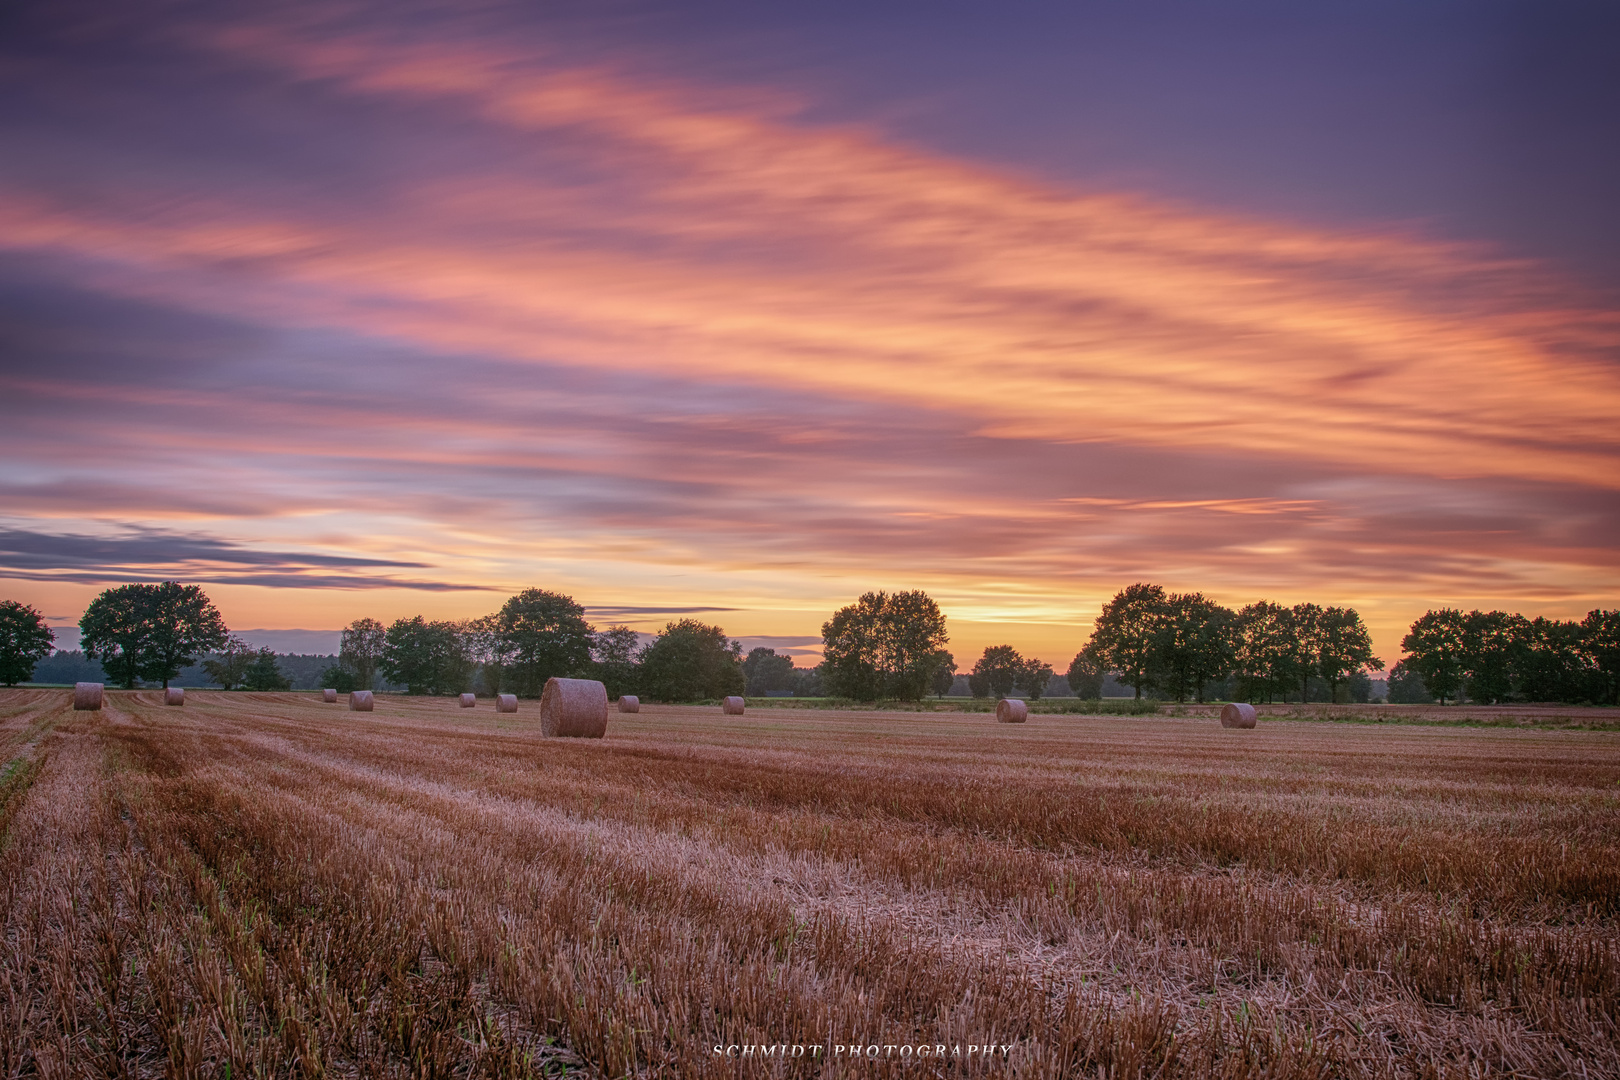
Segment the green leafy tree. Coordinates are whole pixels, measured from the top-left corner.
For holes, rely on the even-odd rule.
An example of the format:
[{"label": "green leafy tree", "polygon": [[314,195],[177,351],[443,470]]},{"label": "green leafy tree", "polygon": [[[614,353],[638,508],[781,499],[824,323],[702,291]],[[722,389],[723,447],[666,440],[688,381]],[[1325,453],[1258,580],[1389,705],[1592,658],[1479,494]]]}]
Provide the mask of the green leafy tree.
[{"label": "green leafy tree", "polygon": [[334,689],[341,694],[346,694],[361,688],[356,674],[349,668],[340,663],[330,665],[322,670],[320,680],[322,686]]},{"label": "green leafy tree", "polygon": [[1073,658],[1065,676],[1071,691],[1081,698],[1089,700],[1101,698],[1102,690],[1108,671],[1091,645],[1087,645]]},{"label": "green leafy tree", "polygon": [[495,616],[495,637],[504,670],[504,680],[522,696],[539,697],[547,680],[553,677],[574,677],[591,672],[594,629],[584,618],[584,609],[568,596],[532,587],[509,599]]},{"label": "green leafy tree", "polygon": [[1580,651],[1582,658],[1593,674],[1596,685],[1595,699],[1603,703],[1612,704],[1620,703],[1620,610],[1593,609],[1582,621]]},{"label": "green leafy tree", "polygon": [[1402,651],[1408,654],[1402,662],[1406,669],[1420,676],[1428,692],[1439,699],[1443,706],[1449,697],[1454,700],[1467,670],[1467,650],[1465,616],[1457,609],[1430,610],[1414,621],[1401,643]]},{"label": "green leafy tree", "polygon": [[931,688],[940,699],[948,693],[955,684],[956,675],[956,665],[953,654],[946,650],[940,649],[934,653],[934,673],[931,679]]},{"label": "green leafy tree", "polygon": [[1042,697],[1054,673],[1052,666],[1035,658],[1024,658],[1017,685],[1023,689],[1028,700],[1037,701]]},{"label": "green leafy tree", "polygon": [[30,680],[37,663],[49,656],[55,639],[54,632],[47,624],[43,615],[32,607],[13,600],[0,601],[0,684],[11,686]]},{"label": "green leafy tree", "polygon": [[991,696],[1001,699],[1011,695],[1027,672],[1025,659],[1010,645],[987,647],[975,665],[970,680],[976,675],[987,692],[974,696]]},{"label": "green leafy tree", "polygon": [[616,699],[624,694],[635,692],[638,674],[636,660],[639,639],[634,630],[622,625],[615,625],[595,635],[592,651],[597,677],[602,681],[610,699]]},{"label": "green leafy tree", "polygon": [[1191,693],[1202,703],[1207,682],[1225,679],[1231,670],[1234,658],[1233,628],[1236,614],[1199,593],[1169,595],[1165,600],[1158,622],[1157,634],[1158,663],[1165,689],[1174,694],[1177,701],[1184,701]]},{"label": "green leafy tree", "polygon": [[645,694],[655,701],[672,702],[714,698],[743,693],[747,685],[742,668],[740,644],[727,638],[722,628],[683,618],[667,624],[663,631],[639,653],[640,685]]},{"label": "green leafy tree", "polygon": [[794,682],[794,664],[791,657],[777,655],[774,649],[766,647],[754,647],[742,662],[747,694],[763,696],[771,691],[791,690]]},{"label": "green leafy tree", "polygon": [[246,690],[253,691],[275,691],[289,689],[291,684],[282,672],[275,652],[269,648],[261,648],[256,651],[242,681]]},{"label": "green leafy tree", "polygon": [[231,635],[213,655],[203,661],[202,666],[212,681],[228,691],[245,682],[248,671],[256,659],[256,653],[247,643]]},{"label": "green leafy tree", "polygon": [[1514,695],[1515,675],[1522,664],[1528,621],[1520,615],[1498,611],[1482,612],[1475,610],[1462,617],[1462,632],[1467,694],[1470,700],[1483,703],[1509,702]]},{"label": "green leafy tree", "polygon": [[1235,649],[1234,667],[1238,675],[1239,696],[1251,701],[1263,698],[1268,702],[1292,683],[1297,646],[1294,634],[1292,614],[1289,609],[1269,601],[1260,601],[1246,606],[1237,613],[1233,633]]},{"label": "green leafy tree", "polygon": [[1518,696],[1529,702],[1572,702],[1595,699],[1582,657],[1583,626],[1571,621],[1557,621],[1539,617],[1521,623],[1515,683]]},{"label": "green leafy tree", "polygon": [[1428,691],[1421,675],[1403,661],[1397,663],[1389,670],[1387,678],[1387,699],[1390,704],[1429,704],[1434,702],[1434,697]]},{"label": "green leafy tree", "polygon": [[1317,622],[1317,674],[1328,684],[1330,700],[1337,701],[1339,686],[1357,674],[1380,669],[1384,663],[1372,653],[1371,637],[1358,612],[1352,608],[1328,607],[1322,610]]},{"label": "green leafy tree", "polygon": [[1287,661],[1287,670],[1292,674],[1292,681],[1301,688],[1300,703],[1308,701],[1310,679],[1317,675],[1322,656],[1323,608],[1310,602],[1293,605],[1284,620],[1292,636],[1292,649]]},{"label": "green leafy tree", "polygon": [[386,643],[386,627],[379,620],[361,617],[342,630],[339,658],[339,662],[351,671],[358,689],[375,689],[377,671]]},{"label": "green leafy tree", "polygon": [[408,619],[398,619],[387,628],[379,669],[388,681],[407,685],[407,694],[436,695],[449,692],[460,692],[470,681],[470,667],[462,650],[459,624],[446,621],[427,621],[421,615]]},{"label": "green leafy tree", "polygon": [[887,695],[903,700],[919,700],[929,691],[938,662],[938,653],[948,642],[945,618],[935,602],[922,591],[887,593],[881,591],[864,594],[855,603],[839,610],[822,628],[824,645],[823,680],[832,694],[870,701]]},{"label": "green leafy tree", "polygon": [[1164,589],[1157,585],[1137,583],[1118,593],[1102,610],[1095,624],[1089,646],[1105,665],[1119,672],[1121,681],[1133,687],[1136,698],[1140,699],[1144,689],[1155,686],[1161,673],[1160,625],[1167,599]]},{"label": "green leafy tree", "polygon": [[198,655],[221,647],[229,636],[222,617],[199,587],[164,581],[159,584],[133,584],[105,590],[92,601],[81,620],[81,646],[87,655],[100,659],[105,670],[127,688],[133,687],[137,678],[160,681],[164,686]]}]

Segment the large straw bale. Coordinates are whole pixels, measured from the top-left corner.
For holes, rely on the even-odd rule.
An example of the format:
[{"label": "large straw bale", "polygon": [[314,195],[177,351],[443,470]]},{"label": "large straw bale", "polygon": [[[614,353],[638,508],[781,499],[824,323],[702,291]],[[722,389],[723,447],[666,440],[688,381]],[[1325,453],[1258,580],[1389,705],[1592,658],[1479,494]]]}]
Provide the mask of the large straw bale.
[{"label": "large straw bale", "polygon": [[745,707],[745,699],[740,696],[728,696],[724,698],[722,703],[723,713],[729,715],[743,715]]},{"label": "large straw bale", "polygon": [[185,693],[183,688],[173,687],[165,689],[164,698],[164,704],[167,706],[183,706],[185,702]]},{"label": "large straw bale", "polygon": [[603,683],[593,680],[560,678],[552,677],[546,682],[541,699],[541,732],[545,737],[568,737],[603,738],[607,724],[607,693]]},{"label": "large straw bale", "polygon": [[373,693],[369,690],[355,690],[349,696],[349,711],[374,711]]},{"label": "large straw bale", "polygon": [[322,692],[322,698],[324,703],[336,703],[338,699],[338,691],[334,688],[324,688]]},{"label": "large straw bale", "polygon": [[102,708],[104,696],[104,684],[92,682],[79,682],[75,684],[73,706],[76,711],[98,711]]},{"label": "large straw bale", "polygon": [[1222,709],[1220,719],[1223,727],[1252,729],[1256,727],[1257,719],[1256,711],[1252,704],[1244,703],[1227,703]]},{"label": "large straw bale", "polygon": [[504,713],[516,713],[518,705],[516,694],[498,694],[496,700],[496,704],[497,712]]},{"label": "large straw bale", "polygon": [[1028,716],[1028,709],[1025,701],[1014,698],[1008,698],[998,701],[996,709],[996,720],[1001,723],[1025,723]]},{"label": "large straw bale", "polygon": [[474,693],[461,693],[459,697],[459,706],[462,708],[473,708],[476,704],[476,698]]},{"label": "large straw bale", "polygon": [[639,713],[639,709],[640,705],[638,696],[633,695],[622,695],[618,700],[618,711],[622,713]]}]

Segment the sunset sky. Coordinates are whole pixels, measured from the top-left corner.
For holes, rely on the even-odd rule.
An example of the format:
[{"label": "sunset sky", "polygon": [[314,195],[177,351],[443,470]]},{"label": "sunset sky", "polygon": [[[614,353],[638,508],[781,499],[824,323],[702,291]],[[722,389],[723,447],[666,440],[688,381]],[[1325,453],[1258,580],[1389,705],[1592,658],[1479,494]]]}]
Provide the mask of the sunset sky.
[{"label": "sunset sky", "polygon": [[171,578],[204,585],[233,627],[333,630],[359,616],[480,616],[529,585],[571,593],[596,621],[650,630],[687,613],[813,662],[821,622],[864,590],[925,588],[945,609],[962,669],[988,644],[1010,643],[1064,669],[1112,593],[1142,579],[1238,605],[1260,599],[1356,606],[1391,664],[1407,623],[1430,606],[1494,607],[1565,618],[1620,604],[1620,23],[1612,5],[1561,3],[1119,3],[671,4],[24,4],[0,21],[0,593],[35,605],[64,627],[108,584]]}]

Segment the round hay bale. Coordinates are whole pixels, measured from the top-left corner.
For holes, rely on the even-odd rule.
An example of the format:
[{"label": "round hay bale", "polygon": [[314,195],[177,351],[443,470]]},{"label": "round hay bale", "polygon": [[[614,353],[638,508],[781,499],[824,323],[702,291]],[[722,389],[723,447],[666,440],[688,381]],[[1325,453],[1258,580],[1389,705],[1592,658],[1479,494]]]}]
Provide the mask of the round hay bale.
[{"label": "round hay bale", "polygon": [[568,737],[601,738],[605,735],[607,720],[607,696],[605,687],[600,681],[552,677],[546,682],[541,699],[541,731],[545,737]]},{"label": "round hay bale", "polygon": [[102,708],[104,696],[104,683],[77,682],[74,689],[73,708],[77,711],[98,711]]},{"label": "round hay bale", "polygon": [[513,694],[498,694],[496,700],[496,704],[497,712],[504,713],[513,713],[517,712],[517,697]]},{"label": "round hay bale", "polygon": [[167,706],[183,706],[185,702],[185,693],[183,688],[166,688],[164,694],[164,704]]},{"label": "round hay bale", "polygon": [[722,703],[723,713],[729,715],[743,715],[745,707],[745,699],[740,696],[728,696],[724,698]]},{"label": "round hay bale", "polygon": [[373,692],[368,690],[356,690],[349,695],[349,711],[374,711]]},{"label": "round hay bale", "polygon": [[463,693],[459,695],[459,706],[462,708],[473,708],[476,704],[476,696],[472,693]]},{"label": "round hay bale", "polygon": [[1222,709],[1220,718],[1222,726],[1228,728],[1242,728],[1251,729],[1256,727],[1257,715],[1253,705],[1246,703],[1227,703]]},{"label": "round hay bale", "polygon": [[618,711],[622,713],[639,713],[639,698],[634,695],[622,695],[618,700]]},{"label": "round hay bale", "polygon": [[322,698],[324,703],[336,703],[338,699],[338,691],[334,688],[325,688],[322,692]]},{"label": "round hay bale", "polygon": [[998,701],[996,709],[996,720],[1001,723],[1025,723],[1028,716],[1028,708],[1025,701],[1014,698],[1008,698]]}]

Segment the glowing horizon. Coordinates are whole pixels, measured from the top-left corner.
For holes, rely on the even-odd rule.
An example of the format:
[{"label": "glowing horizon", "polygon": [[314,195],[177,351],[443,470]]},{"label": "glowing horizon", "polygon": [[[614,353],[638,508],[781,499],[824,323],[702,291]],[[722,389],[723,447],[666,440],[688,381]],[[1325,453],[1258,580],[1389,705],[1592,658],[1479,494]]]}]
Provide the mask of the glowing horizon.
[{"label": "glowing horizon", "polygon": [[[648,632],[673,612],[706,611],[733,636],[803,639],[862,591],[925,588],[945,609],[961,669],[986,645],[1010,643],[1063,669],[1112,593],[1142,579],[1237,606],[1259,599],[1356,606],[1391,664],[1407,622],[1431,606],[1498,607],[1565,619],[1619,604],[1620,312],[1560,267],[1399,225],[1352,229],[1194,205],[1143,192],[1072,184],[894,138],[879,125],[828,124],[795,94],[640,72],[632,62],[582,61],[533,41],[435,36],[287,20],[193,25],[164,39],[226,87],[196,145],[126,147],[86,136],[61,157],[92,162],[68,182],[18,166],[0,174],[0,259],[15,300],[6,324],[27,357],[6,367],[0,555],[3,593],[66,620],[105,585],[164,576],[205,585],[233,626],[334,628],[359,617],[476,617],[527,585],[555,589]],[[279,154],[280,110],[333,144]],[[233,124],[265,134],[266,146],[235,144]]]}]

